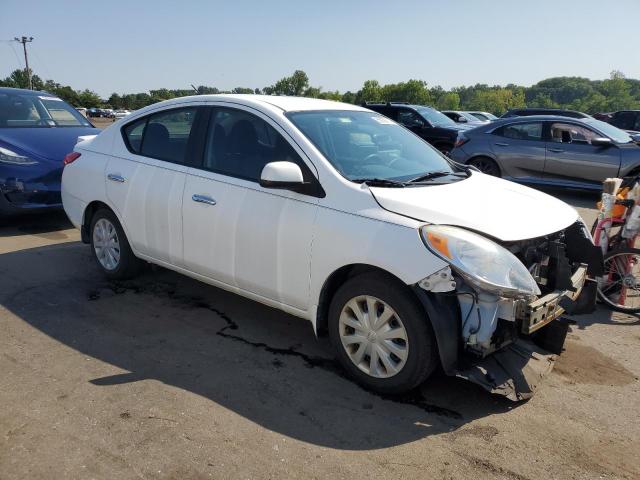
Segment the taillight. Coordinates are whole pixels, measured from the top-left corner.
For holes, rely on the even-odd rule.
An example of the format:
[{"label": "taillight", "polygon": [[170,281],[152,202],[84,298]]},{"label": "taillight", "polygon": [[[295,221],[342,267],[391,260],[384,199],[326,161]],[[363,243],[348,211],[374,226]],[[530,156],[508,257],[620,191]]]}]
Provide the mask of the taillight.
[{"label": "taillight", "polygon": [[460,147],[461,146],[469,141],[469,139],[463,135],[464,134],[459,133],[456,140],[455,145],[454,143],[454,148]]},{"label": "taillight", "polygon": [[64,158],[63,162],[64,166],[68,165],[75,161],[75,160],[81,156],[81,154],[77,152],[69,152]]}]

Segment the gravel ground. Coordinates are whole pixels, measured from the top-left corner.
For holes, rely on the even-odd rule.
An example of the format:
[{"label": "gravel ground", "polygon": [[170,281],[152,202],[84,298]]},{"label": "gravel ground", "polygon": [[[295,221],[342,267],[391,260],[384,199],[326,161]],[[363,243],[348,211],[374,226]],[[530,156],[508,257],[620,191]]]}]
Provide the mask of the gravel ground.
[{"label": "gravel ground", "polygon": [[[88,251],[62,213],[0,222],[0,479],[113,478],[311,478],[566,479],[640,479],[640,396],[640,319],[599,310],[593,315],[578,317],[555,369],[532,400],[518,404],[491,395],[467,382],[437,375],[412,396],[388,399],[368,393],[344,378],[333,361],[326,341],[316,341],[309,323],[165,270],[152,268],[141,277],[125,284],[108,283],[99,273]],[[589,224],[594,219],[593,197],[573,194],[561,196],[578,208]]]}]

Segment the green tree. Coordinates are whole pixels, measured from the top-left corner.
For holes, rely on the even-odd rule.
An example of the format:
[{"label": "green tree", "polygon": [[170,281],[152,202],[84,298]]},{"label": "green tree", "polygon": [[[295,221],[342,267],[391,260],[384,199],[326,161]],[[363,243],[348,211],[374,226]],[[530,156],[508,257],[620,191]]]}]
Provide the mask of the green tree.
[{"label": "green tree", "polygon": [[[28,78],[27,74],[25,69],[18,69],[13,71],[10,75],[3,80],[0,80],[0,86],[15,88],[27,89],[29,87]],[[32,84],[34,90],[43,90],[45,84],[40,77],[32,72]]]},{"label": "green tree", "polygon": [[98,94],[88,89],[78,92],[78,99],[79,105],[76,106],[81,106],[87,108],[95,108],[101,106],[103,102]]},{"label": "green tree", "polygon": [[253,94],[255,93],[254,89],[250,88],[242,87],[237,87],[232,90],[232,93],[237,94]]},{"label": "green tree", "polygon": [[382,88],[377,80],[366,80],[361,90],[358,91],[356,95],[356,99],[355,103],[359,104],[366,102],[379,102],[383,100],[383,95]]},{"label": "green tree", "polygon": [[446,92],[438,98],[435,104],[437,109],[442,110],[458,110],[460,107],[460,98],[458,94],[454,92]]},{"label": "green tree", "polygon": [[607,110],[612,111],[624,109],[630,109],[636,107],[639,102],[631,96],[631,85],[627,82],[623,73],[619,71],[612,71],[609,79],[601,82],[599,90],[606,98]]},{"label": "green tree", "polygon": [[309,87],[309,80],[307,74],[301,70],[297,70],[289,77],[285,77],[277,81],[274,85],[264,88],[264,92],[269,95],[279,95],[302,96]]},{"label": "green tree", "polygon": [[419,105],[431,105],[433,100],[425,82],[421,80],[410,79],[406,82],[402,82],[394,84],[387,84],[382,87],[382,96],[384,101],[391,101],[406,102]]}]

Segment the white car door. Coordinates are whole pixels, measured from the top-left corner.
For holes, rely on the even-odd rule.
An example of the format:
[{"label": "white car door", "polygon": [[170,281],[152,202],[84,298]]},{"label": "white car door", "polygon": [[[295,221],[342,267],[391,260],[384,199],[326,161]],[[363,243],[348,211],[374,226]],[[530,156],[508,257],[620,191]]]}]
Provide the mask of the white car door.
[{"label": "white car door", "polygon": [[259,184],[260,173],[266,163],[279,160],[296,161],[301,167],[306,178],[317,181],[298,153],[280,133],[264,117],[239,109],[217,107],[212,109],[204,150],[203,165],[188,172],[184,193],[183,210],[184,264],[186,268],[217,281],[295,308],[306,309],[308,305],[310,258],[314,224],[318,206],[318,197],[281,190],[263,189]]},{"label": "white car door", "polygon": [[156,260],[178,266],[182,261],[182,224],[181,220],[182,200],[190,153],[189,144],[190,131],[195,119],[197,107],[164,110],[145,117],[125,127],[124,132],[129,151],[123,157],[111,156],[106,168],[107,196],[122,220],[130,243],[137,253]]}]

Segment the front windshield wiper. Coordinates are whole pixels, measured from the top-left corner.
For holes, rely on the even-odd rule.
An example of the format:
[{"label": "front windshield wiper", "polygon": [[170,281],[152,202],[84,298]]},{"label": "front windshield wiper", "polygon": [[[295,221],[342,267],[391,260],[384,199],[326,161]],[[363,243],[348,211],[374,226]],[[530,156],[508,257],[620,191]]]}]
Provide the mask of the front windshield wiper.
[{"label": "front windshield wiper", "polygon": [[376,187],[376,186],[385,187],[406,187],[406,182],[397,181],[388,179],[372,178],[357,178],[350,180],[356,183],[367,184],[365,185]]},{"label": "front windshield wiper", "polygon": [[407,183],[412,183],[421,182],[441,177],[446,176],[456,176],[458,177],[463,176],[467,177],[468,176],[467,172],[438,171],[433,171],[435,172],[430,172],[419,176],[414,178],[407,181]]}]

